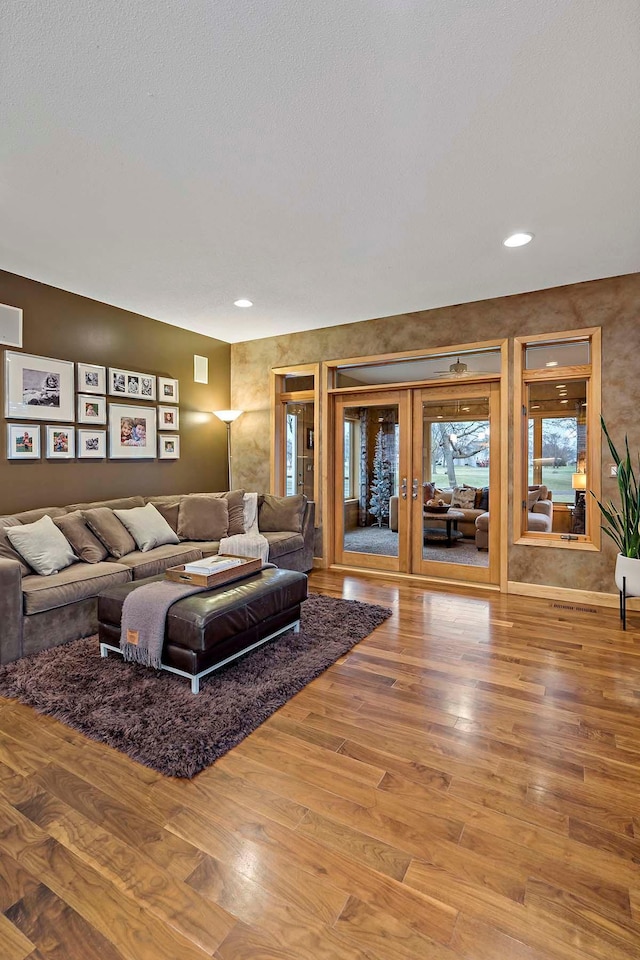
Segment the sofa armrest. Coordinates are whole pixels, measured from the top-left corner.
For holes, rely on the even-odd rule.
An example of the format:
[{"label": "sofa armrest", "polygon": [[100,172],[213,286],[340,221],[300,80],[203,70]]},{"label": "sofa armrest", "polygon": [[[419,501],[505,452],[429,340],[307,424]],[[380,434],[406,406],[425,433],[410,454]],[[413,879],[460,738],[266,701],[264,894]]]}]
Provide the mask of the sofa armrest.
[{"label": "sofa armrest", "polygon": [[23,648],[22,642],[23,636],[23,607],[21,567],[19,562],[9,559],[0,558],[0,664],[8,663],[22,656]]}]

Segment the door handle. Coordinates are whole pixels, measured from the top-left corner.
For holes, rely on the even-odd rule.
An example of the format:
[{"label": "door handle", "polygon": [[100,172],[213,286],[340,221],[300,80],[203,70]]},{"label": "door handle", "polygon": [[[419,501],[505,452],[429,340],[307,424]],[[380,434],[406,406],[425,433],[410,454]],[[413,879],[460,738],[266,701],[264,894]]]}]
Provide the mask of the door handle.
[{"label": "door handle", "polygon": [[407,498],[407,478],[403,476],[401,484],[401,498],[404,500],[408,499]]},{"label": "door handle", "polygon": [[412,485],[412,499],[417,500],[418,498],[418,486],[419,482],[417,478],[413,478]]}]

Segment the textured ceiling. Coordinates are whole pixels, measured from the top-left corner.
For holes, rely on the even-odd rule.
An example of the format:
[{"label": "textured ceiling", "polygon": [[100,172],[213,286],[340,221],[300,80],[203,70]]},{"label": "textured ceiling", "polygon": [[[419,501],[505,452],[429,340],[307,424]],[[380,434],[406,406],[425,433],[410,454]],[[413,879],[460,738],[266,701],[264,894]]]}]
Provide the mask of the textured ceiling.
[{"label": "textured ceiling", "polygon": [[[0,13],[0,265],[10,271],[232,342],[633,272],[640,268],[640,5],[637,0],[277,0],[59,0],[49,3],[4,0]],[[529,247],[506,251],[500,241],[516,229],[532,230],[537,237]],[[231,304],[239,296],[253,299],[255,307],[242,311]]]}]

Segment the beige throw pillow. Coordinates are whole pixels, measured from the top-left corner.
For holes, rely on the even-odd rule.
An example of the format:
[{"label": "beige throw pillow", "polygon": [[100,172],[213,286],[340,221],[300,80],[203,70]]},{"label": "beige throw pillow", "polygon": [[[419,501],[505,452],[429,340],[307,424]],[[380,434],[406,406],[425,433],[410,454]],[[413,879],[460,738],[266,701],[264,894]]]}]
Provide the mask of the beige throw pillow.
[{"label": "beige throw pillow", "polygon": [[114,509],[114,513],[133,537],[139,550],[143,552],[147,552],[155,547],[167,544],[179,544],[179,538],[153,504],[149,503],[142,507],[123,510]]},{"label": "beige throw pillow", "polygon": [[208,495],[217,498],[223,498],[227,501],[228,509],[228,536],[245,533],[244,516],[244,490],[237,490],[220,493],[213,493]]},{"label": "beige throw pillow", "polygon": [[205,541],[215,541],[227,536],[229,525],[229,512],[227,499],[223,496],[203,495],[196,494],[183,497],[180,504],[177,533],[180,540]]},{"label": "beige throw pillow", "polygon": [[467,487],[461,487],[457,486],[453,488],[451,500],[451,507],[465,509],[474,509],[475,493],[475,488]]},{"label": "beige throw pillow", "polygon": [[82,512],[88,526],[108,550],[109,555],[118,560],[136,550],[136,544],[133,538],[110,507],[96,507]]},{"label": "beige throw pillow", "polygon": [[77,559],[68,541],[49,516],[45,515],[39,520],[33,523],[7,528],[7,535],[12,545],[38,575],[48,576],[56,573],[74,563]]},{"label": "beige throw pillow", "polygon": [[73,511],[62,517],[54,518],[54,522],[69,542],[73,550],[80,560],[89,563],[96,563],[106,560],[108,553],[102,542],[92,533],[80,511]]}]

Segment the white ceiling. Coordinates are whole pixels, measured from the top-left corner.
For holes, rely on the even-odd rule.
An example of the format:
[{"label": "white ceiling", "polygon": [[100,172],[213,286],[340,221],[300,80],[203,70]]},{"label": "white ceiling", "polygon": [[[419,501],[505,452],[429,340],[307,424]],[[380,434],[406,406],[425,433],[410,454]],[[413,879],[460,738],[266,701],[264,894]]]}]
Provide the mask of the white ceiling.
[{"label": "white ceiling", "polygon": [[[0,265],[10,271],[232,342],[639,271],[640,267],[640,5],[637,0],[187,0],[59,0],[49,3],[4,0],[0,14]],[[500,241],[516,229],[532,230],[537,237],[528,247],[507,251]],[[255,301],[252,310],[240,310],[231,303],[242,296]]]}]

